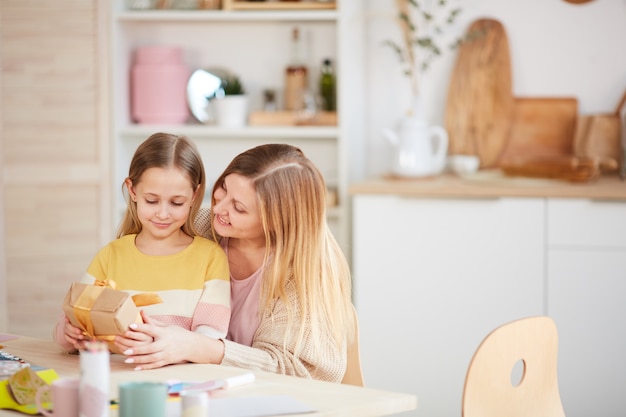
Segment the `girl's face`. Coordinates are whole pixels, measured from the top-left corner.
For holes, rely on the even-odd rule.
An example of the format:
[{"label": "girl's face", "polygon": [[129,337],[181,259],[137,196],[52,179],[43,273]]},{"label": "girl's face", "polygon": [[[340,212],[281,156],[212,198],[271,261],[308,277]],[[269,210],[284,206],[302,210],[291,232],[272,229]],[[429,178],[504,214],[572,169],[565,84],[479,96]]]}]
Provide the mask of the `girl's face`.
[{"label": "girl's face", "polygon": [[148,168],[141,176],[138,183],[133,185],[128,178],[126,184],[130,196],[137,204],[137,213],[142,226],[142,233],[147,233],[158,239],[167,238],[180,230],[189,217],[191,205],[195,196],[190,180],[179,168]]},{"label": "girl's face", "polygon": [[216,189],[213,196],[215,200],[213,211],[215,215],[213,221],[213,226],[215,230],[220,236],[241,239],[264,239],[264,234],[257,202],[257,196],[250,179],[244,176],[237,174],[231,174],[225,177],[223,186]]}]

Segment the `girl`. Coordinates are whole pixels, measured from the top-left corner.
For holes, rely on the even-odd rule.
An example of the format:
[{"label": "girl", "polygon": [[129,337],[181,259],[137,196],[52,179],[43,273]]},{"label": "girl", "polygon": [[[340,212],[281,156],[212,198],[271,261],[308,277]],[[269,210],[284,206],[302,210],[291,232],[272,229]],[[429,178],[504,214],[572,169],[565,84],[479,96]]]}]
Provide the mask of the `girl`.
[{"label": "girl", "polygon": [[[155,133],[138,147],[131,162],[128,176],[122,186],[127,198],[127,208],[116,239],[100,250],[90,265],[82,282],[92,284],[96,281],[114,280],[117,289],[134,294],[148,291],[157,293],[164,303],[142,308],[142,316],[145,321],[152,319],[174,326],[198,339],[218,339],[226,335],[230,317],[230,291],[228,261],[222,249],[214,242],[196,235],[193,221],[203,200],[205,184],[204,168],[198,150],[187,138],[163,133]],[[55,340],[66,349],[81,349],[85,336],[64,317],[57,325]],[[129,330],[126,335],[114,338],[116,346],[121,352],[144,343],[168,343]],[[203,362],[203,356],[190,352],[171,360],[163,359],[153,362],[153,367],[186,361]]]}]

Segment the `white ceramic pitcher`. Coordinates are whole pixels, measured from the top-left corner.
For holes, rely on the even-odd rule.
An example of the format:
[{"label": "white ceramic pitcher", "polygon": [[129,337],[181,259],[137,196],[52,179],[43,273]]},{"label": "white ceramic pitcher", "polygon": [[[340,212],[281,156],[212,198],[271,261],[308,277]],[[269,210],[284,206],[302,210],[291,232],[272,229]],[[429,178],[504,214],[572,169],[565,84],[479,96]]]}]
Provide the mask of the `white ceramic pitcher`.
[{"label": "white ceramic pitcher", "polygon": [[421,177],[435,175],[441,172],[444,168],[448,145],[448,135],[444,128],[439,126],[428,126],[423,119],[415,117],[407,117],[401,120],[397,133],[391,129],[383,129],[382,134],[395,148],[392,170],[395,175],[406,177]]}]

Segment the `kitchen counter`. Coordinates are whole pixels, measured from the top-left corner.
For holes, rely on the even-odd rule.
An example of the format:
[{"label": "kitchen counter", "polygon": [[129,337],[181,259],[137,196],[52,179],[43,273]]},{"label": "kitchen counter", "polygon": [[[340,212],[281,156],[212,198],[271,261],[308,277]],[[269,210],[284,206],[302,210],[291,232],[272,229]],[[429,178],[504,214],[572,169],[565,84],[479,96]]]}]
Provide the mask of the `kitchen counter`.
[{"label": "kitchen counter", "polygon": [[[361,356],[365,381],[379,389],[420,393],[419,416],[459,415],[464,381],[471,357],[485,335],[498,325],[523,317],[549,314],[559,326],[559,382],[563,404],[570,417],[590,415],[619,416],[626,407],[626,398],[621,387],[626,386],[626,362],[622,360],[626,345],[626,332],[615,330],[626,328],[625,278],[626,262],[626,184],[617,177],[604,176],[592,183],[571,183],[563,181],[501,176],[498,172],[480,172],[470,177],[443,175],[428,179],[402,179],[380,178],[352,185],[352,269],[354,302],[359,313]],[[384,366],[380,366],[380,352],[389,348],[389,339],[394,341],[394,354],[386,356]],[[391,326],[400,317],[411,326]]]},{"label": "kitchen counter", "polygon": [[618,176],[604,176],[594,181],[586,183],[577,183],[559,180],[518,177],[507,177],[498,170],[481,170],[474,174],[463,176],[459,176],[447,174],[426,178],[407,178],[385,177],[368,180],[350,185],[350,194],[390,194],[411,197],[457,197],[480,198],[519,197],[583,198],[607,200],[626,200],[626,181],[622,181]]}]

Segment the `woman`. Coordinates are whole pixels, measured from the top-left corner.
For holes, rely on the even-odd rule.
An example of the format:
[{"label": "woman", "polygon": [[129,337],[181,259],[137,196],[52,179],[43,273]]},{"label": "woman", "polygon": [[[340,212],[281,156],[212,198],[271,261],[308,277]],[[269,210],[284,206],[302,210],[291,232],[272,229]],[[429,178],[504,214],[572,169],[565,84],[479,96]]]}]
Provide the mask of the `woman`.
[{"label": "woman", "polygon": [[[347,345],[352,341],[355,318],[351,301],[351,279],[348,264],[326,223],[326,186],[321,173],[299,149],[289,145],[269,144],[249,149],[236,157],[217,180],[213,189],[211,213],[201,212],[196,223],[200,233],[215,238],[224,249],[228,258],[231,276],[231,320],[227,338],[219,340],[200,340],[146,318],[147,323],[137,325],[135,331],[154,338],[154,343],[138,346],[127,353],[131,361],[144,369],[152,368],[162,360],[174,363],[178,357],[195,357],[195,362],[216,363],[336,382],[340,382],[345,372]],[[185,349],[194,349],[204,360],[189,353]],[[146,336],[138,335],[137,340],[145,340]]]}]

